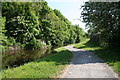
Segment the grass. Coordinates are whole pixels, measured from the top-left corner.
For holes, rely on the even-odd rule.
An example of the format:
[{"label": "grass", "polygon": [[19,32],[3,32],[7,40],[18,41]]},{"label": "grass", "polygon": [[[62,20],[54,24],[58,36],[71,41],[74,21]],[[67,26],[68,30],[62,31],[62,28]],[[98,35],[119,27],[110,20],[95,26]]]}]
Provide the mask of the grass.
[{"label": "grass", "polygon": [[91,43],[89,39],[87,39],[75,45],[74,47],[77,48],[85,49],[86,50],[95,52],[96,55],[104,60],[107,64],[113,68],[115,72],[117,72],[120,77],[120,49],[114,47],[110,48],[104,48],[99,46],[92,42]]},{"label": "grass", "polygon": [[90,42],[90,39],[87,39],[83,40],[83,41],[79,43],[74,46],[75,48],[79,48],[84,49],[89,51],[93,51],[103,49],[101,47],[97,45]]},{"label": "grass", "polygon": [[15,68],[8,68],[7,70],[3,70],[2,73],[2,78],[53,78],[57,77],[66,66],[67,65],[68,65],[71,60],[72,56],[73,56],[71,52],[62,47],[60,48],[58,48],[56,49],[56,53],[49,56],[45,58],[36,60],[36,61],[31,62],[20,66]]}]

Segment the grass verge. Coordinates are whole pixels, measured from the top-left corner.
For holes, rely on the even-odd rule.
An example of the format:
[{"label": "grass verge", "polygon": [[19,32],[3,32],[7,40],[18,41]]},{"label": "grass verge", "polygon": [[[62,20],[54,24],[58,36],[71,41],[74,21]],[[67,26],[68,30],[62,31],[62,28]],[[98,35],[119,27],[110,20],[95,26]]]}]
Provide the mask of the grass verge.
[{"label": "grass verge", "polygon": [[57,77],[60,73],[66,66],[67,65],[68,65],[71,60],[72,56],[73,56],[71,52],[66,49],[62,47],[60,48],[55,49],[56,53],[49,56],[45,58],[36,60],[36,61],[31,62],[20,66],[15,68],[8,68],[7,70],[3,70],[2,73],[2,78],[53,78]]},{"label": "grass verge", "polygon": [[92,42],[89,41],[91,40],[87,39],[79,43],[74,46],[76,48],[80,48],[86,50],[95,52],[96,55],[104,60],[107,64],[113,68],[115,72],[117,72],[120,77],[120,49],[114,47],[110,48],[104,48],[99,46]]}]

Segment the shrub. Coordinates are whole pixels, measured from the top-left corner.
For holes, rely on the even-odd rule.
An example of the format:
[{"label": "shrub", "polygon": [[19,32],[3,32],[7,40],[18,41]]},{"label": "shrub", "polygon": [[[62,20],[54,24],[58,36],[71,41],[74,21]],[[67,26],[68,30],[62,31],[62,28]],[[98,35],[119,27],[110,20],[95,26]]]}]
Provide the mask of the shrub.
[{"label": "shrub", "polygon": [[25,45],[25,49],[38,49],[42,46],[44,45],[39,41],[34,38],[32,40]]}]

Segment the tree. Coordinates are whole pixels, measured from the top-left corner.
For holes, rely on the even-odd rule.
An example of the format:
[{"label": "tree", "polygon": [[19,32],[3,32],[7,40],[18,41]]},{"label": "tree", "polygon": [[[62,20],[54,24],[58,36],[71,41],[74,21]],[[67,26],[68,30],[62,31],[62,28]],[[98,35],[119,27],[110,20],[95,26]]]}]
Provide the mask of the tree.
[{"label": "tree", "polygon": [[37,49],[45,45],[41,44],[44,42],[46,45],[50,45],[56,47],[66,45],[72,43],[78,42],[80,41],[80,37],[82,34],[82,30],[77,26],[72,25],[70,21],[62,15],[60,11],[56,10],[58,9],[53,10],[49,7],[47,2],[43,1],[45,2],[36,2],[38,3],[30,2],[4,2],[2,5],[2,11],[3,17],[5,17],[6,18],[5,27],[6,32],[3,34],[10,40],[9,44],[12,41],[14,41],[14,43],[12,46],[16,43],[20,43],[25,49]]},{"label": "tree", "polygon": [[107,2],[103,3],[97,2],[96,3],[92,2],[87,2],[82,6],[83,8],[83,10],[81,14],[82,14],[83,22],[85,22],[87,27],[89,27],[91,31],[91,35],[97,35],[95,36],[99,38],[99,40],[97,40],[100,45],[106,46],[106,45],[106,44],[110,44],[108,45],[107,46],[117,46],[120,40],[120,26],[119,28],[120,24],[118,23],[120,23],[119,19],[120,15],[119,10],[120,10],[119,6],[119,2]]}]

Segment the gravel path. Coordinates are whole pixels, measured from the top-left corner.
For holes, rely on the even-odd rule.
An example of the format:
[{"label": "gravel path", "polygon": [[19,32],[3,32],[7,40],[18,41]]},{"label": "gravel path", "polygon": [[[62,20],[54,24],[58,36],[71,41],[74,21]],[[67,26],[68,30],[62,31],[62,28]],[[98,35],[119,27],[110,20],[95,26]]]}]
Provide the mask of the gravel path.
[{"label": "gravel path", "polygon": [[118,78],[118,75],[113,71],[111,67],[110,67],[99,58],[95,55],[94,54],[94,53],[86,51],[82,49],[79,49],[73,48],[73,45],[71,46],[64,47],[67,49],[73,52],[74,56],[70,65],[66,68],[64,72],[61,76],[61,78]]}]

